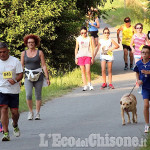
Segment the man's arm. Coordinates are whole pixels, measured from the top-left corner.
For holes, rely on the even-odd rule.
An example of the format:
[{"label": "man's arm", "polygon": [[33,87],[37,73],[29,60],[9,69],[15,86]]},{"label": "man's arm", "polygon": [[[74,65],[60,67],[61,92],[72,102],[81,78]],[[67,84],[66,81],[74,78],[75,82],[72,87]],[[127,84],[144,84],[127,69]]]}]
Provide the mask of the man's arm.
[{"label": "man's arm", "polygon": [[120,44],[121,40],[119,36],[121,30],[122,31],[123,30],[123,26],[122,26],[117,30],[117,34],[118,44]]}]

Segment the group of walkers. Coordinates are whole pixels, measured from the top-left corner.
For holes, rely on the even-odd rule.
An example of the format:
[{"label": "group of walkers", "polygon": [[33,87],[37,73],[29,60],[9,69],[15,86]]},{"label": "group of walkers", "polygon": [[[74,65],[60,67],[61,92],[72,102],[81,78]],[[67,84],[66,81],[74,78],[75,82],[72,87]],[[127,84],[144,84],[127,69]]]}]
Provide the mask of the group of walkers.
[{"label": "group of walkers", "polygon": [[[143,87],[142,93],[144,101],[144,113],[146,124],[146,131],[148,131],[149,123],[149,112],[150,88],[150,70],[150,63],[149,59],[150,55],[150,47],[145,44],[150,44],[147,35],[142,32],[144,26],[140,23],[136,24],[135,27],[131,26],[131,21],[129,17],[124,19],[124,24],[117,31],[118,45],[114,40],[110,38],[110,31],[108,27],[103,28],[103,38],[101,39],[98,38],[98,30],[100,26],[98,16],[93,15],[93,11],[97,11],[98,10],[88,11],[89,18],[88,25],[88,31],[86,27],[82,27],[80,31],[80,36],[76,38],[75,57],[75,63],[80,66],[84,86],[82,91],[90,90],[94,89],[91,83],[91,75],[90,68],[93,63],[98,51],[100,50],[100,57],[102,72],[103,83],[101,89],[107,88],[106,75],[106,65],[107,63],[109,83],[108,86],[110,89],[114,89],[112,82],[112,66],[114,58],[113,54],[113,50],[118,48],[121,40],[119,36],[121,30],[123,35],[122,42],[124,53],[124,59],[125,65],[124,70],[128,70],[128,51],[130,58],[130,69],[133,70],[133,60],[135,60],[136,66],[134,70],[136,73],[137,83]],[[10,141],[8,125],[9,123],[9,116],[8,110],[10,109],[12,120],[13,132],[16,137],[20,136],[20,131],[18,126],[19,114],[18,107],[19,109],[19,101],[20,83],[18,83],[22,80],[24,72],[25,79],[24,82],[26,94],[26,100],[29,111],[27,118],[29,120],[40,120],[41,95],[42,89],[45,81],[47,85],[51,85],[50,84],[49,76],[45,61],[43,52],[37,48],[40,46],[40,38],[35,35],[31,34],[24,37],[24,44],[28,49],[21,53],[21,62],[16,58],[10,55],[8,47],[4,42],[0,42],[0,117],[1,121],[0,128],[3,127],[3,134],[2,141]],[[33,112],[32,93],[33,87],[35,88],[36,106],[36,112],[35,117]],[[142,69],[144,65],[145,69]],[[86,73],[87,75],[87,81],[86,78]],[[143,45],[145,45],[142,49]]]},{"label": "group of walkers", "polygon": [[20,83],[18,83],[22,80],[23,76],[23,70],[24,68],[25,79],[24,83],[26,92],[26,99],[29,110],[28,116],[27,119],[31,121],[34,117],[32,100],[32,91],[33,87],[35,88],[36,106],[36,111],[35,120],[39,120],[40,118],[41,96],[42,88],[46,81],[47,86],[51,84],[50,83],[48,72],[45,61],[43,52],[42,51],[37,49],[39,47],[40,43],[40,39],[37,35],[29,34],[31,35],[26,35],[24,38],[24,44],[28,49],[22,52],[21,57],[21,62],[16,58],[10,55],[9,56],[9,51],[8,47],[4,42],[0,42],[0,117],[3,130],[2,129],[3,133],[2,141],[9,141],[10,139],[8,126],[9,122],[9,118],[8,111],[10,107],[10,110],[12,119],[13,133],[16,137],[20,136],[20,131],[18,126],[19,114],[18,107],[19,109],[19,101]]},{"label": "group of walkers", "polygon": [[[149,111],[150,89],[150,42],[148,38],[148,35],[143,33],[143,26],[141,23],[137,23],[135,26],[131,26],[131,21],[129,17],[124,18],[124,23],[117,31],[117,33],[118,45],[113,39],[109,38],[110,32],[109,28],[105,27],[103,30],[103,38],[98,40],[98,44],[94,44],[97,43],[97,42],[93,42],[95,37],[98,38],[97,33],[97,31],[92,31],[92,35],[90,30],[87,31],[87,27],[82,27],[80,31],[80,36],[76,38],[75,57],[75,63],[80,66],[82,75],[83,85],[84,83],[83,91],[86,91],[89,86],[89,90],[93,90],[94,89],[91,83],[91,77],[90,68],[91,64],[93,64],[98,51],[100,50],[100,57],[102,76],[103,84],[101,85],[101,89],[103,89],[107,87],[106,78],[106,64],[107,64],[109,84],[108,87],[114,90],[114,86],[112,84],[112,64],[114,59],[113,54],[113,50],[119,48],[119,45],[121,41],[120,37],[119,36],[121,30],[122,32],[122,43],[124,54],[124,61],[125,65],[124,70],[128,70],[128,55],[129,53],[130,61],[130,70],[132,70],[136,72],[136,85],[138,86],[142,86],[142,94],[144,102],[144,115],[146,124],[145,127],[145,133],[149,132],[150,125],[149,122]],[[89,21],[89,29],[92,29],[97,27],[97,23],[90,23],[94,21]],[[88,83],[87,85],[86,78],[86,72],[87,74]],[[133,64],[135,63],[135,67],[133,67],[134,65]],[[134,63],[133,61],[134,59],[135,61]]]}]

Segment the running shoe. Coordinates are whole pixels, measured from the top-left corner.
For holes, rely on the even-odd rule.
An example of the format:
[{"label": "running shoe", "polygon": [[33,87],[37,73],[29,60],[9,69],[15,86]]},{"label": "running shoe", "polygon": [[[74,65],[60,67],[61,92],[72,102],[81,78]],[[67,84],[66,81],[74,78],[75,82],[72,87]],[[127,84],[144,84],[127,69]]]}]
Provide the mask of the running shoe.
[{"label": "running shoe", "polygon": [[130,64],[130,70],[133,70],[133,64]]},{"label": "running shoe", "polygon": [[15,128],[13,125],[13,120],[11,123],[13,127],[13,132],[14,136],[19,137],[20,135],[20,130],[18,126],[18,124]]},{"label": "running shoe", "polygon": [[125,70],[129,69],[128,68],[128,65],[126,63],[124,69]]},{"label": "running shoe", "polygon": [[35,120],[40,120],[40,114],[38,112],[35,117]]},{"label": "running shoe", "polygon": [[84,86],[82,91],[87,91],[87,86]]},{"label": "running shoe", "polygon": [[33,114],[34,116],[33,112],[29,112],[28,115],[28,120],[33,120]]},{"label": "running shoe", "polygon": [[93,85],[92,87],[91,83],[88,83],[89,90],[94,90]]},{"label": "running shoe", "polygon": [[10,141],[9,133],[7,132],[5,132],[2,138],[2,141]]},{"label": "running shoe", "polygon": [[14,136],[19,137],[20,135],[20,130],[18,126],[14,128],[13,132]]},{"label": "running shoe", "polygon": [[109,84],[109,89],[115,89],[113,85],[111,84]]},{"label": "running shoe", "polygon": [[145,125],[145,129],[144,132],[147,133],[149,132],[149,126],[147,125]]},{"label": "running shoe", "polygon": [[107,83],[103,83],[101,87],[101,89],[103,89],[107,87]]}]

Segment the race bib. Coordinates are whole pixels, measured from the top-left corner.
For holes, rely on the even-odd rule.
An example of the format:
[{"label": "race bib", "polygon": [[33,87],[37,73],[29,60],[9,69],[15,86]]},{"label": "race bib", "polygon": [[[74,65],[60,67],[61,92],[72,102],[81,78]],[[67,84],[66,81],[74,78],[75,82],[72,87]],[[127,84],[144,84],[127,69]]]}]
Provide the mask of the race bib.
[{"label": "race bib", "polygon": [[12,71],[6,71],[8,72],[3,72],[3,79],[7,79],[12,78]]}]

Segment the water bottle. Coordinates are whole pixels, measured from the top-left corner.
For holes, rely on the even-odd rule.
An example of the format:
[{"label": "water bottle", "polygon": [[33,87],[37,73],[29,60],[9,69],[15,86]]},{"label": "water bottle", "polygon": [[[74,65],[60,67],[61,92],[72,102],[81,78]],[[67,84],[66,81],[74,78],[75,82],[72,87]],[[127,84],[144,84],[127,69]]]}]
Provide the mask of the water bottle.
[{"label": "water bottle", "polygon": [[138,89],[138,93],[141,94],[142,92],[142,85],[140,85]]}]

